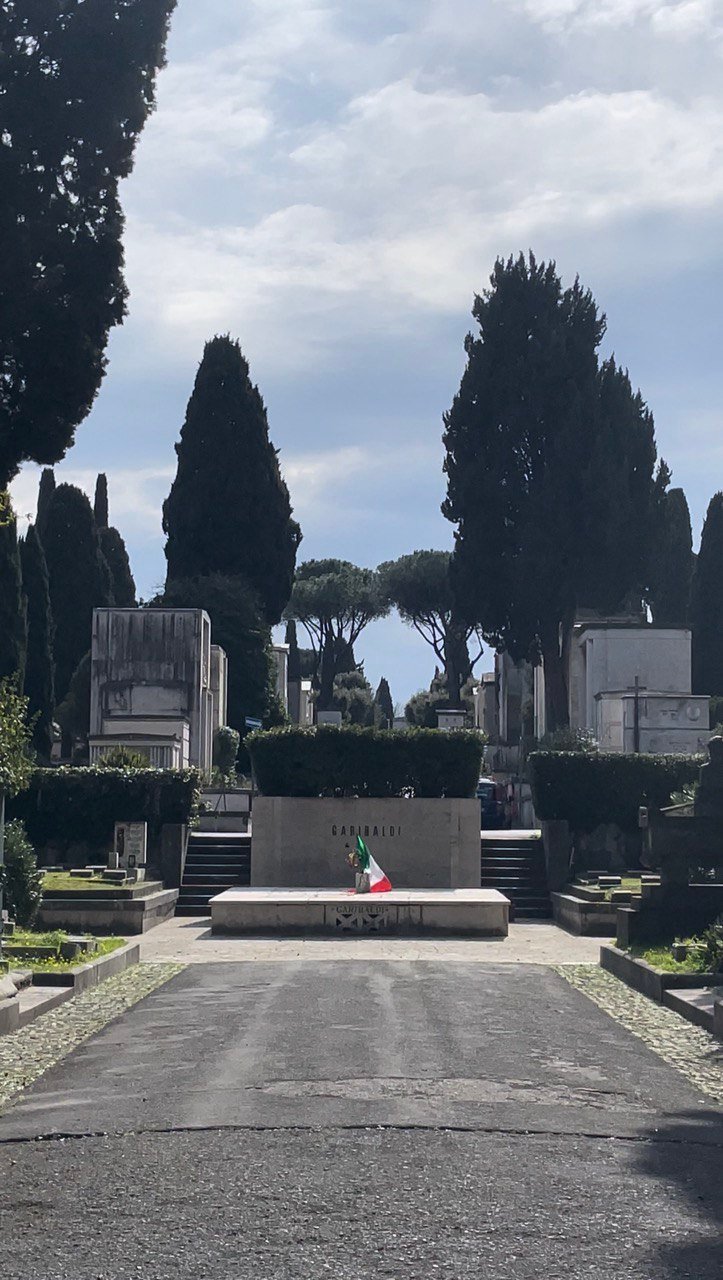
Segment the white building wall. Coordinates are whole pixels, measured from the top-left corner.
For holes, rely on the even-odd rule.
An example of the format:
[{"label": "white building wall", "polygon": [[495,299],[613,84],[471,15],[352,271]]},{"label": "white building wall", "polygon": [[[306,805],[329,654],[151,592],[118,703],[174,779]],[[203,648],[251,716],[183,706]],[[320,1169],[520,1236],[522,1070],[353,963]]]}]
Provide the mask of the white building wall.
[{"label": "white building wall", "polygon": [[689,694],[691,690],[691,632],[683,629],[660,629],[652,627],[575,627],[570,656],[569,675],[570,718],[572,727],[597,731],[596,697],[604,691],[624,691],[633,688],[637,676],[641,688],[652,691]]}]

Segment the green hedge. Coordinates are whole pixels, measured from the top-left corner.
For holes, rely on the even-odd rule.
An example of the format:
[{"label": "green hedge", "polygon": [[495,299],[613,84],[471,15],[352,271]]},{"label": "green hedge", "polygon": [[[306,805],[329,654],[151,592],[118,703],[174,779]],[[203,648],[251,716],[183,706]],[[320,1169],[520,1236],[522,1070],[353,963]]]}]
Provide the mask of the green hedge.
[{"label": "green hedge", "polygon": [[535,812],[539,820],[567,819],[572,830],[590,832],[602,823],[616,823],[625,833],[638,830],[638,809],[643,804],[658,808],[667,806],[673,792],[696,780],[703,760],[699,757],[637,754],[550,752],[539,752],[531,755],[528,760]]},{"label": "green hedge", "polygon": [[29,788],[8,803],[9,816],[23,821],[30,841],[37,850],[51,845],[89,844],[99,849],[112,847],[115,823],[119,821],[146,821],[149,826],[149,848],[156,847],[163,824],[187,824],[196,811],[200,795],[200,776],[195,770],[167,771],[149,769],[65,768],[39,769],[33,773]]},{"label": "green hedge", "polygon": [[321,726],[317,728],[283,728],[254,734],[245,740],[251,756],[257,786],[263,795],[306,797],[329,796],[350,796],[385,798],[407,795],[430,798],[450,797],[465,798],[474,795],[481,769],[482,743],[480,735],[469,731],[444,732],[423,729],[396,731],[354,727]]}]

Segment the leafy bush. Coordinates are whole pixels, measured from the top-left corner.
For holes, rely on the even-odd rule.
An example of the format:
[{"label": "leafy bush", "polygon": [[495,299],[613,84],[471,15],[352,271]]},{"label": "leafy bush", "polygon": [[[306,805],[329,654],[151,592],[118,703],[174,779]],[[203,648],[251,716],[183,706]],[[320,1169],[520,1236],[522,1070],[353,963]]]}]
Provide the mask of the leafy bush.
[{"label": "leafy bush", "polygon": [[371,728],[323,726],[316,729],[294,727],[254,734],[247,740],[258,787],[264,795],[309,797],[346,795],[375,798],[403,796],[467,798],[474,795],[481,769],[482,738],[474,732],[460,731],[449,733],[422,729],[398,732]]},{"label": "leafy bush", "polygon": [[570,752],[590,754],[597,752],[597,743],[591,731],[579,728],[563,727],[544,735],[540,742],[540,750],[546,752]]},{"label": "leafy bush", "polygon": [[578,752],[552,753],[537,752],[531,755],[528,761],[536,816],[541,820],[566,819],[574,831],[589,832],[604,823],[615,823],[625,832],[632,832],[638,829],[638,808],[643,805],[661,808],[670,803],[670,796],[696,780],[702,761],[698,757],[602,753],[586,754]]},{"label": "leafy bush", "polygon": [[4,897],[3,904],[10,917],[23,927],[30,927],[36,915],[42,898],[42,875],[38,870],[36,856],[32,845],[28,839],[23,824],[17,820],[7,824],[5,830],[4,864],[0,869],[0,878]]},{"label": "leafy bush", "polygon": [[23,820],[34,847],[39,850],[51,843],[58,844],[88,843],[98,848],[108,848],[112,845],[115,823],[122,821],[146,821],[149,826],[149,846],[155,848],[163,824],[187,824],[198,808],[200,792],[200,778],[196,770],[168,771],[149,769],[92,768],[37,769],[32,775],[29,789],[9,803],[10,816]]},{"label": "leafy bush", "polygon": [[213,767],[224,780],[230,778],[235,772],[236,763],[241,739],[239,731],[228,726],[223,726],[215,732],[213,744]]},{"label": "leafy bush", "polygon": [[721,916],[704,932],[695,947],[696,957],[699,961],[701,966],[701,971],[712,973],[723,972],[723,916]]}]

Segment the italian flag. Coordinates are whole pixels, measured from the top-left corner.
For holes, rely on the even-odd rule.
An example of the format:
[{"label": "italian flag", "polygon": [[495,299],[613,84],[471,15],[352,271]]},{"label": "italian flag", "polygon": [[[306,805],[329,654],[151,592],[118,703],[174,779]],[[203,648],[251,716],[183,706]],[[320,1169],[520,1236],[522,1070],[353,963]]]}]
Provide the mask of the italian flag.
[{"label": "italian flag", "polygon": [[369,875],[371,893],[377,893],[388,892],[392,890],[392,885],[389,879],[376,862],[362,837],[357,835],[357,848],[361,871]]}]

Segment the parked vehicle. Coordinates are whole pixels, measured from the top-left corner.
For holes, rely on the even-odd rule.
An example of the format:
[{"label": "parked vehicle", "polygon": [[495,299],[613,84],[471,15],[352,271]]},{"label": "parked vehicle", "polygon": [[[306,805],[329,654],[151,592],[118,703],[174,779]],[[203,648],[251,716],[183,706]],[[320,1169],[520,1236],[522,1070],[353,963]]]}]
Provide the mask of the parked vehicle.
[{"label": "parked vehicle", "polygon": [[477,786],[476,795],[480,802],[481,814],[481,829],[494,830],[502,827],[504,820],[504,789],[500,784],[489,778],[481,778]]}]

